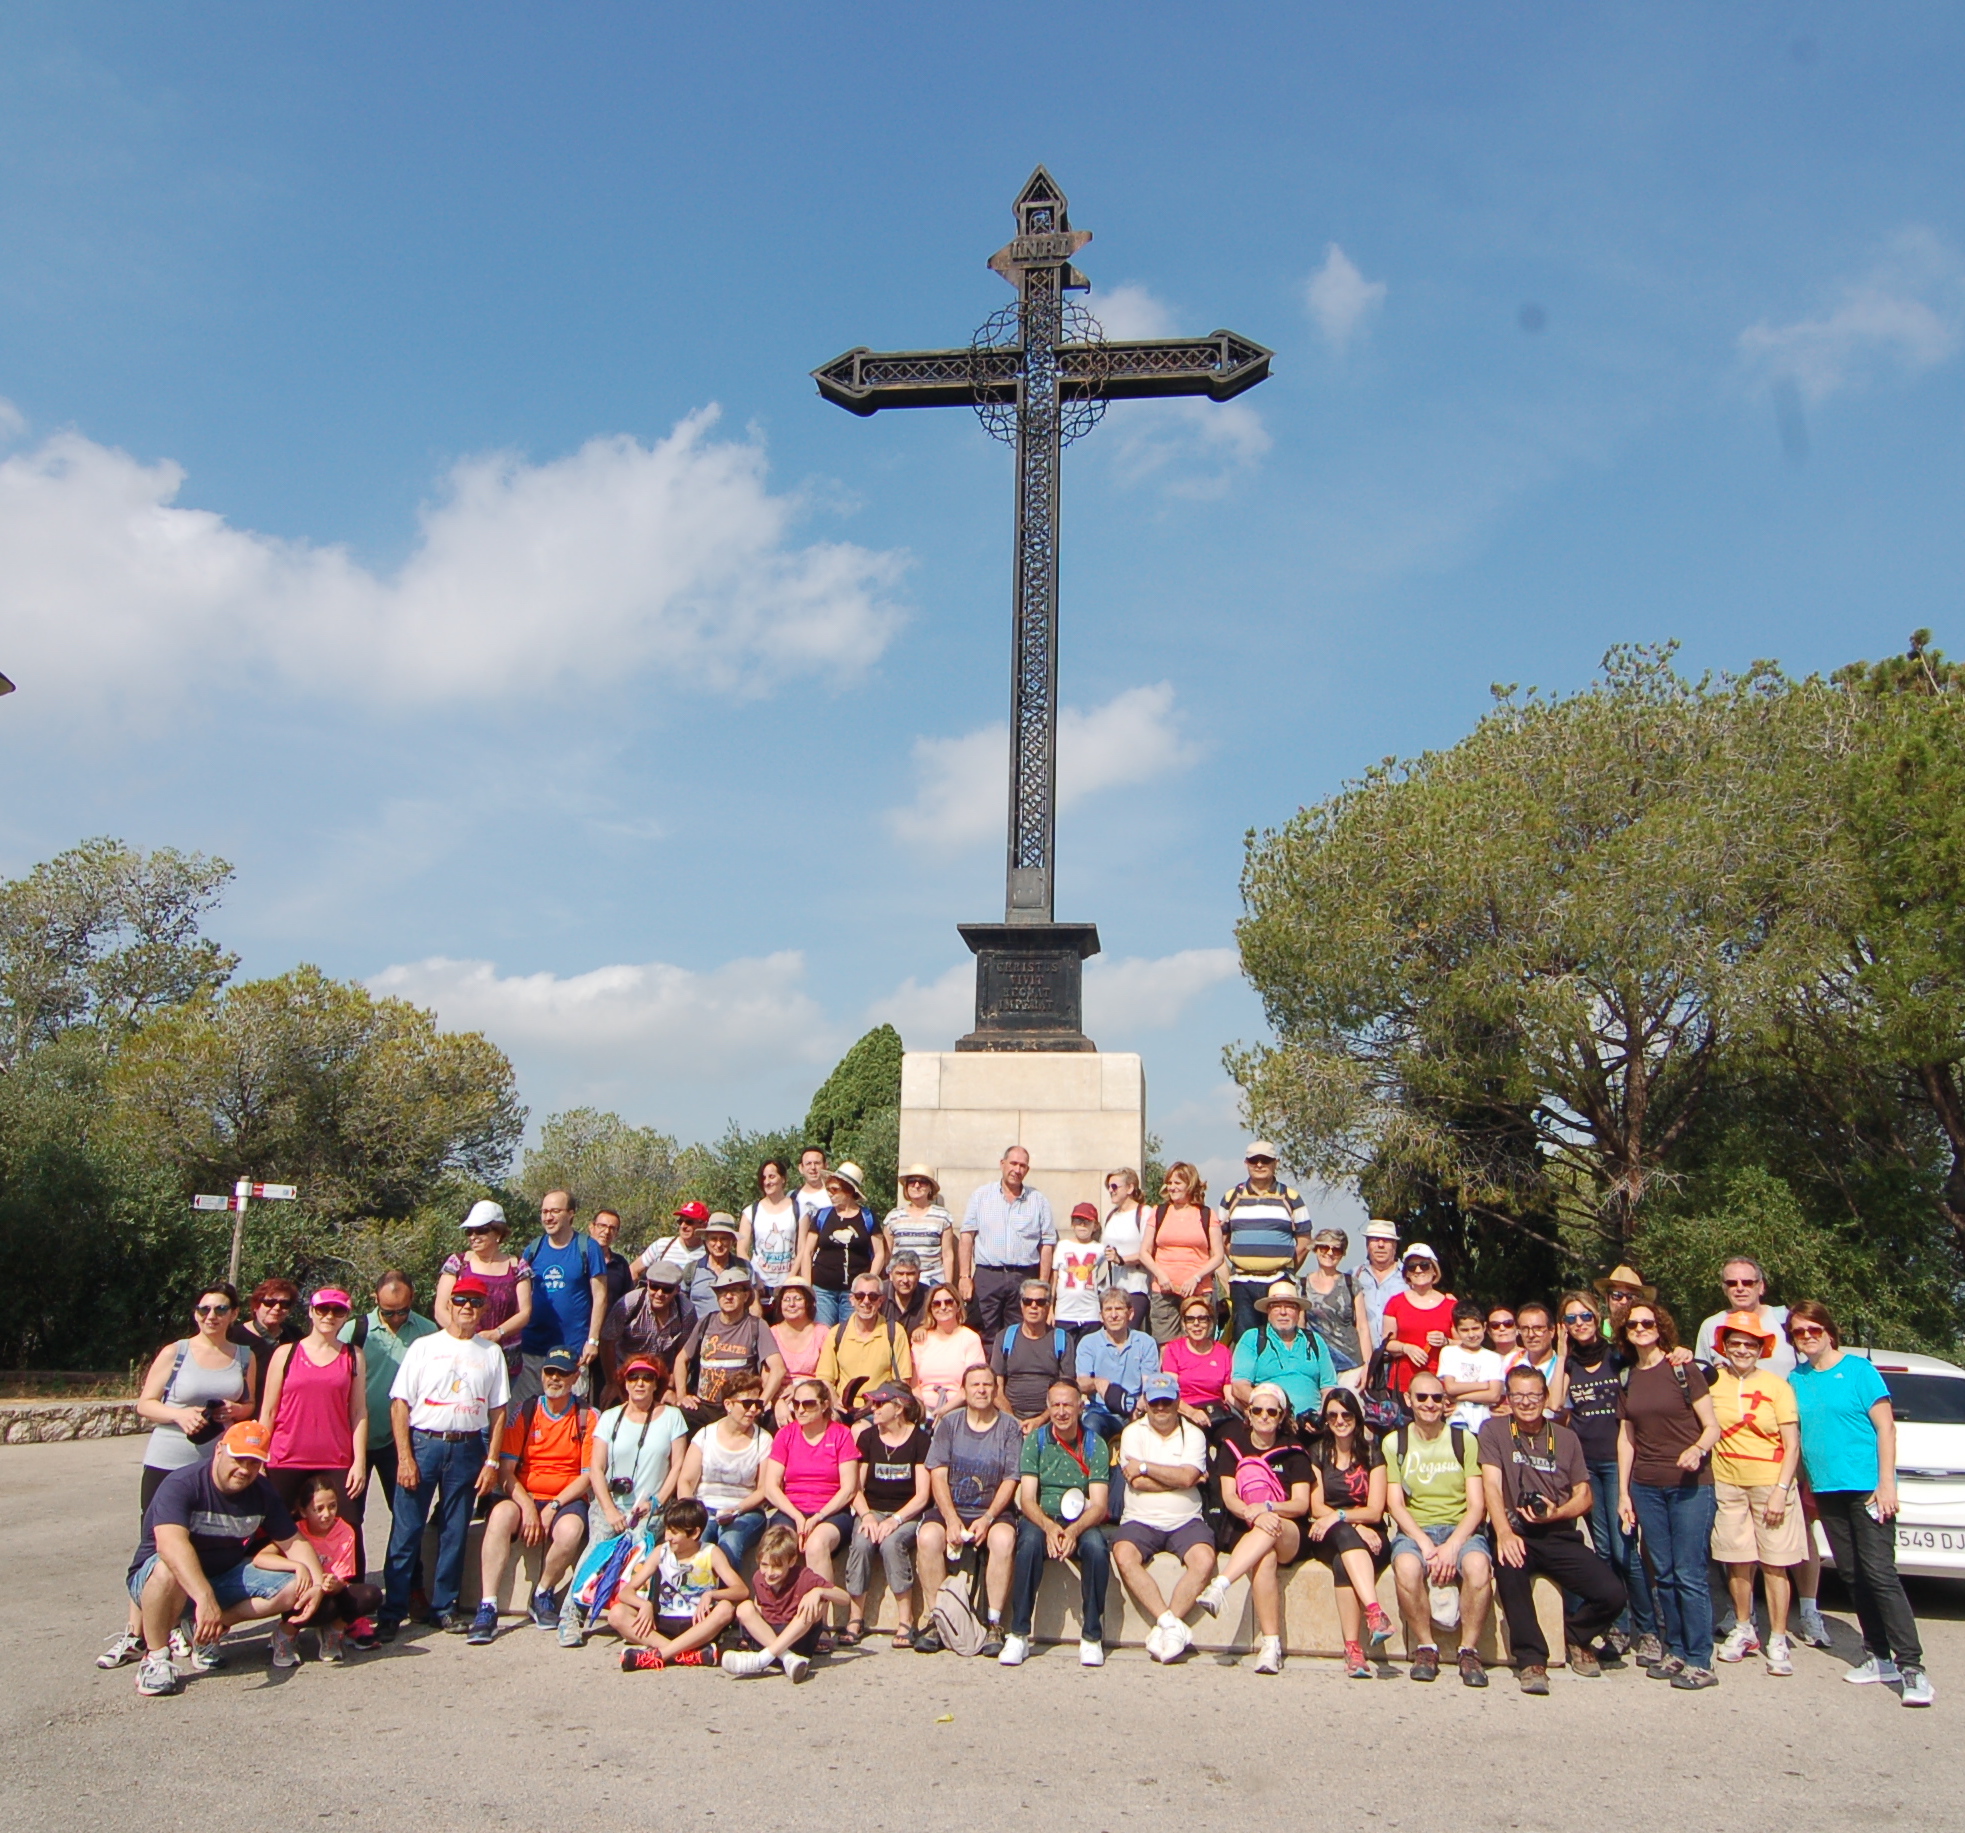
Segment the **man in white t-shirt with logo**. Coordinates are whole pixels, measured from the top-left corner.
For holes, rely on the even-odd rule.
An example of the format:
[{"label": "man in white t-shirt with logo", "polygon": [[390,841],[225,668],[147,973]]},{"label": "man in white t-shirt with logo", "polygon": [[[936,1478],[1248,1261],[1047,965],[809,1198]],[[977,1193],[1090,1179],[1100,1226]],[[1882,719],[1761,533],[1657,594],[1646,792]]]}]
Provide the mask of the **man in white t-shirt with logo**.
[{"label": "man in white t-shirt with logo", "polygon": [[[1121,1525],[1109,1536],[1115,1564],[1126,1587],[1154,1626],[1146,1638],[1147,1653],[1156,1662],[1173,1662],[1193,1644],[1185,1618],[1216,1571],[1215,1539],[1203,1515],[1201,1489],[1208,1459],[1205,1433],[1179,1414],[1180,1382],[1174,1374],[1158,1373],[1147,1376],[1142,1392],[1146,1417],[1127,1426],[1120,1435],[1117,1452],[1126,1478]],[[1171,1601],[1163,1595],[1148,1568],[1155,1553],[1169,1551],[1183,1562]]]},{"label": "man in white t-shirt with logo", "polygon": [[1477,1433],[1503,1397],[1506,1370],[1501,1354],[1484,1346],[1486,1323],[1483,1307],[1471,1301],[1461,1301],[1455,1305],[1452,1320],[1452,1340],[1440,1349],[1438,1372],[1452,1405],[1449,1423],[1460,1426],[1470,1433]]}]

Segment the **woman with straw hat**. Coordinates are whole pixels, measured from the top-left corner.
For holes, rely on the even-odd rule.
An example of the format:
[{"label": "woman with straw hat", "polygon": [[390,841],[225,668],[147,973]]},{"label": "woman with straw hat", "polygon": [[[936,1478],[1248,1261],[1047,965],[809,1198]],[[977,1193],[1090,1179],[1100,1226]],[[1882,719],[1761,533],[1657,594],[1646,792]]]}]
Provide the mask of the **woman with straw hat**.
[{"label": "woman with straw hat", "polygon": [[942,1203],[939,1181],[926,1164],[908,1166],[899,1179],[902,1202],[888,1213],[883,1226],[889,1263],[894,1255],[904,1251],[913,1252],[919,1263],[923,1290],[951,1282],[956,1265],[955,1220]]},{"label": "woman with straw hat", "polygon": [[852,1315],[850,1292],[854,1279],[864,1273],[880,1276],[888,1253],[887,1241],[866,1208],[863,1173],[857,1165],[846,1161],[823,1175],[827,1206],[804,1220],[801,1232],[797,1273],[816,1293],[818,1323],[828,1328],[846,1322]]}]

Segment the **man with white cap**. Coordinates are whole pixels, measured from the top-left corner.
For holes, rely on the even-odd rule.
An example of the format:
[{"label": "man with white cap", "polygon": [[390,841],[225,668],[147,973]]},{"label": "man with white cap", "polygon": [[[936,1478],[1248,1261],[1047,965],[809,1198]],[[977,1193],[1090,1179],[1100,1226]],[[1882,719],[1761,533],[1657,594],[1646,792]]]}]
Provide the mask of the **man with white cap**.
[{"label": "man with white cap", "polygon": [[1230,1278],[1233,1334],[1237,1339],[1255,1327],[1258,1300],[1276,1277],[1295,1274],[1308,1255],[1312,1223],[1300,1194],[1277,1179],[1278,1151],[1266,1138],[1251,1141],[1244,1156],[1248,1177],[1228,1191],[1220,1206]]},{"label": "man with white cap", "polygon": [[1367,1357],[1383,1338],[1385,1309],[1390,1300],[1406,1290],[1400,1264],[1398,1225],[1386,1219],[1371,1219],[1363,1229],[1367,1262],[1354,1275],[1355,1284],[1365,1300],[1370,1339],[1364,1346]]},{"label": "man with white cap", "polygon": [[[182,1684],[169,1652],[171,1635],[188,1605],[194,1613],[192,1667],[201,1672],[217,1665],[215,1648],[229,1626],[242,1621],[281,1616],[306,1617],[319,1601],[325,1579],[319,1560],[264,1473],[272,1429],[250,1419],[233,1425],[216,1444],[211,1457],[175,1470],[161,1484],[144,1514],[141,1540],[128,1570],[127,1590],[140,1609],[145,1652],[137,1677],[138,1694],[156,1696],[178,1693]],[[274,1571],[253,1564],[250,1557],[261,1534],[299,1569]]]}]

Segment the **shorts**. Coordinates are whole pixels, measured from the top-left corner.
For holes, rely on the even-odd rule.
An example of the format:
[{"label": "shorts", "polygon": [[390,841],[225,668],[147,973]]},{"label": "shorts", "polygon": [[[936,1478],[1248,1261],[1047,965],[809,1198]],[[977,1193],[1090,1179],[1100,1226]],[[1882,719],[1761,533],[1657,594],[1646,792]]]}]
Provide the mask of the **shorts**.
[{"label": "shorts", "polygon": [[1711,1541],[1712,1558],[1726,1564],[1761,1564],[1775,1568],[1803,1564],[1808,1556],[1799,1493],[1789,1495],[1780,1526],[1770,1528],[1763,1519],[1774,1486],[1743,1487],[1715,1479],[1716,1515]]},{"label": "shorts", "polygon": [[[815,1625],[790,1646],[790,1652],[810,1658],[820,1653],[822,1639],[825,1633],[825,1627],[822,1623]],[[739,1625],[751,1650],[761,1651],[765,1644],[748,1625]],[[783,1625],[771,1624],[767,1621],[767,1626],[774,1638]]]},{"label": "shorts", "polygon": [[[571,1517],[579,1519],[585,1528],[590,1526],[590,1497],[583,1496],[557,1505],[554,1520],[555,1526],[560,1519]],[[552,1498],[533,1496],[533,1500],[542,1510],[552,1502]]]},{"label": "shorts", "polygon": [[[850,1549],[853,1539],[854,1519],[850,1508],[843,1508],[812,1523],[814,1527],[825,1524],[833,1525],[837,1534],[836,1552],[843,1554]],[[767,1526],[783,1526],[796,1530],[792,1517],[780,1511],[773,1511],[768,1515]]]},{"label": "shorts", "polygon": [[[261,1599],[274,1597],[293,1583],[297,1575],[288,1571],[274,1571],[247,1562],[215,1575],[207,1575],[221,1610],[227,1610],[252,1598]],[[145,1584],[160,1562],[154,1553],[128,1579],[129,1596],[140,1605]]]},{"label": "shorts", "polygon": [[1150,1561],[1158,1552],[1166,1551],[1183,1560],[1195,1546],[1215,1551],[1215,1537],[1204,1517],[1198,1516],[1172,1528],[1163,1528],[1139,1521],[1123,1523],[1111,1532],[1109,1538],[1113,1545],[1126,1544],[1136,1548],[1143,1561]]},{"label": "shorts", "polygon": [[[1441,1546],[1457,1531],[1454,1524],[1431,1524],[1423,1527],[1427,1545],[1423,1546],[1408,1535],[1396,1532],[1391,1540],[1390,1555],[1394,1561],[1402,1554],[1411,1554],[1423,1562],[1431,1551]],[[1455,1577],[1461,1576],[1461,1562],[1467,1552],[1477,1551],[1487,1556],[1491,1565],[1494,1554],[1484,1531],[1476,1530],[1463,1544],[1456,1558]]]}]

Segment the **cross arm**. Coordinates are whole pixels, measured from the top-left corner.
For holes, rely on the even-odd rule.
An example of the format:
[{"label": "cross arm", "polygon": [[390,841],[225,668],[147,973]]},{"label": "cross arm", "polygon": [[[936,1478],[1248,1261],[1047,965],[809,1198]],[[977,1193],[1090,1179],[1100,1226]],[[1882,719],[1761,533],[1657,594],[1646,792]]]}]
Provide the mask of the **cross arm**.
[{"label": "cross arm", "polygon": [[1204,338],[1113,341],[1060,348],[1060,380],[1098,386],[1096,391],[1106,399],[1158,398],[1204,394],[1217,402],[1229,400],[1266,379],[1273,352],[1235,333],[1220,329]]},{"label": "cross arm", "polygon": [[860,416],[869,416],[884,408],[968,406],[980,401],[1014,401],[1021,353],[1015,349],[979,350],[968,348],[903,352],[877,352],[857,347],[811,373],[823,398]]}]

